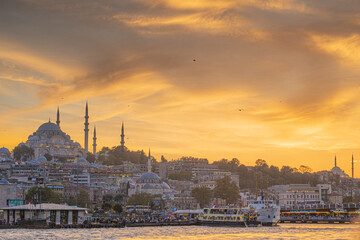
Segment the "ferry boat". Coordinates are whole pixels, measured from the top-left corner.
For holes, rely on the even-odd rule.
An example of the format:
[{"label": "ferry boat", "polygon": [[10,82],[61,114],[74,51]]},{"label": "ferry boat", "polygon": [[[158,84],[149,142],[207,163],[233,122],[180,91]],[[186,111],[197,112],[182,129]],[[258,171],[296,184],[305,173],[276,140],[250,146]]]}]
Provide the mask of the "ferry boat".
[{"label": "ferry boat", "polygon": [[244,210],[240,208],[205,208],[202,213],[198,219],[198,223],[202,225],[227,226],[237,226],[242,227],[255,226],[259,226],[260,222],[257,221],[258,214],[253,210],[249,209],[244,211]]},{"label": "ferry boat", "polygon": [[280,220],[280,208],[274,201],[270,200],[261,200],[261,198],[258,198],[258,200],[253,200],[249,202],[247,209],[251,210],[252,208],[257,214],[257,221],[258,221],[264,226],[273,226],[277,225]]}]

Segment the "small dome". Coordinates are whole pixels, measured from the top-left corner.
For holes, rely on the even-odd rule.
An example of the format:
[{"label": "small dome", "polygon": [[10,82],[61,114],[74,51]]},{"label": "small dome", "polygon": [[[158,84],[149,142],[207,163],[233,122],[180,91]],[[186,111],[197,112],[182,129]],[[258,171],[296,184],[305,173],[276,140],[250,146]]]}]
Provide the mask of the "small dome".
[{"label": "small dome", "polygon": [[37,136],[32,136],[27,139],[30,141],[38,141],[39,139],[39,137]]},{"label": "small dome", "polygon": [[42,162],[46,162],[47,161],[46,157],[42,156],[41,155],[38,159],[38,161]]},{"label": "small dome", "polygon": [[37,131],[61,131],[60,127],[57,125],[49,121],[50,122],[47,122],[43,124],[39,127]]},{"label": "small dome", "polygon": [[82,157],[81,157],[77,159],[77,163],[82,164],[87,164],[88,163],[86,159]]},{"label": "small dome", "polygon": [[160,179],[158,175],[154,173],[150,172],[149,172],[142,174],[140,178],[140,179],[145,180],[143,179],[148,179],[159,180]]},{"label": "small dome", "polygon": [[1,179],[0,182],[0,184],[9,184],[9,182],[7,180],[3,179]]},{"label": "small dome", "polygon": [[0,154],[6,154],[10,155],[10,152],[7,148],[3,147],[1,148],[0,149]]},{"label": "small dome", "polygon": [[55,143],[57,144],[55,145],[58,145],[63,146],[65,144],[63,142],[59,141]]},{"label": "small dome", "polygon": [[154,189],[155,187],[153,185],[149,184],[146,184],[141,188],[146,189]]},{"label": "small dome", "polygon": [[27,160],[26,165],[33,165],[36,166],[34,165],[39,165],[41,164],[35,161],[31,160],[32,161],[28,161]]},{"label": "small dome", "polygon": [[166,189],[170,189],[170,186],[166,183],[164,181],[163,186],[163,188]]}]

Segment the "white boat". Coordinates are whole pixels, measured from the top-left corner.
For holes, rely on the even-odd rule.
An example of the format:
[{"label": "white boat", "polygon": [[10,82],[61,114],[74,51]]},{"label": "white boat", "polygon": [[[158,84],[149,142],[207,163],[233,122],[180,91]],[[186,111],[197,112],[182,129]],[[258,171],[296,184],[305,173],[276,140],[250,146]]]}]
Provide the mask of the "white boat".
[{"label": "white boat", "polygon": [[253,226],[257,226],[260,224],[257,220],[257,214],[252,210],[244,210],[240,208],[229,208],[205,208],[202,213],[198,219],[198,223],[202,225],[228,226],[237,226],[242,227]]},{"label": "white boat", "polygon": [[280,208],[274,201],[270,200],[261,200],[261,198],[258,198],[258,200],[253,200],[249,202],[247,209],[249,210],[254,209],[258,216],[257,217],[257,221],[258,221],[264,226],[275,226],[280,220]]}]

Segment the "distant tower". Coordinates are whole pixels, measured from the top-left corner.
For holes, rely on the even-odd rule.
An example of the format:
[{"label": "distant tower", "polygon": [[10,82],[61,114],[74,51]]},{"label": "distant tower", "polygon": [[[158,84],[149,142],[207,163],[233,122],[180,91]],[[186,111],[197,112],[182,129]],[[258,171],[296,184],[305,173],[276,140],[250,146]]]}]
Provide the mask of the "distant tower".
[{"label": "distant tower", "polygon": [[151,162],[151,158],[150,149],[149,147],[149,151],[148,162],[148,172],[151,172],[151,167],[152,169]]},{"label": "distant tower", "polygon": [[352,154],[352,178],[354,178],[354,158]]},{"label": "distant tower", "polygon": [[96,139],[97,141],[96,132],[96,126],[94,126],[94,130],[93,143],[93,153],[95,156],[96,152],[96,145],[97,147]]},{"label": "distant tower", "polygon": [[88,118],[89,120],[88,111],[88,104],[86,101],[85,117],[85,124],[84,122],[85,127],[84,132],[85,130],[85,139],[84,148],[87,153],[88,151],[88,134],[89,130],[88,125],[89,127]]},{"label": "distant tower", "polygon": [[60,117],[59,108],[58,106],[57,113],[57,119],[56,123],[60,128]]},{"label": "distant tower", "polygon": [[335,157],[335,168],[337,165],[336,154]]},{"label": "distant tower", "polygon": [[121,137],[121,143],[120,141],[121,145],[121,149],[124,153],[125,148],[124,143],[125,145],[124,136],[125,138],[124,131],[124,123],[122,122]]}]

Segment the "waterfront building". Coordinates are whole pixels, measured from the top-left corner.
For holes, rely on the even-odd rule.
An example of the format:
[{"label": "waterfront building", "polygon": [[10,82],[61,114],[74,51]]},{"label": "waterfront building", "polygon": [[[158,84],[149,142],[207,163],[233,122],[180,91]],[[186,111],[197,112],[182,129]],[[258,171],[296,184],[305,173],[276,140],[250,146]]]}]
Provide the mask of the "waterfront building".
[{"label": "waterfront building", "polygon": [[314,187],[313,187],[308,184],[291,184],[287,185],[276,185],[269,188],[269,191],[274,198],[278,201],[279,206],[283,207],[304,205],[311,204],[320,204],[325,203],[323,198],[328,198],[328,195],[331,194],[331,187],[326,184],[320,184]]},{"label": "waterfront building", "polygon": [[16,200],[17,198],[16,184],[12,184],[7,181],[8,180],[2,179],[0,181],[0,208],[8,206],[8,201],[11,200]]},{"label": "waterfront building", "polygon": [[4,219],[9,223],[16,223],[20,221],[27,220],[46,220],[47,224],[51,223],[57,225],[78,224],[82,224],[85,219],[85,215],[88,209],[84,208],[75,207],[64,205],[49,203],[44,203],[42,204],[32,204],[22,205],[10,207],[4,207],[0,208],[4,211]]}]

